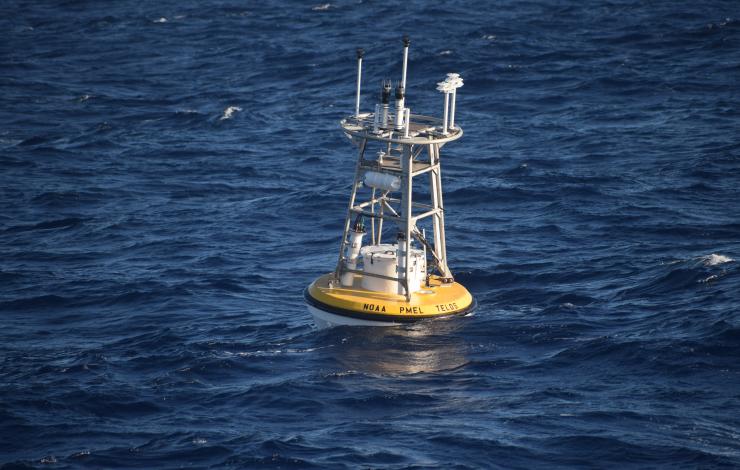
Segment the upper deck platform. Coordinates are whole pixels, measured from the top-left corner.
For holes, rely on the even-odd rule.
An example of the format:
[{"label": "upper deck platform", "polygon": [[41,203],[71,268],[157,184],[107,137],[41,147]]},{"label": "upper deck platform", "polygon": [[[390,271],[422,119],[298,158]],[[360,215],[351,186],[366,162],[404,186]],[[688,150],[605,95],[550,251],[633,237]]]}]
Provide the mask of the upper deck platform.
[{"label": "upper deck platform", "polygon": [[[459,139],[463,134],[462,128],[458,127],[448,128],[447,134],[443,134],[443,120],[429,116],[414,114],[410,114],[409,125],[409,136],[405,138],[405,129],[396,131],[391,128],[380,128],[378,133],[374,133],[374,113],[362,113],[358,115],[348,116],[340,121],[340,125],[346,134],[353,139],[364,139],[409,145],[418,145],[441,144]],[[393,118],[388,120],[393,123]],[[388,116],[393,117],[393,113]]]}]

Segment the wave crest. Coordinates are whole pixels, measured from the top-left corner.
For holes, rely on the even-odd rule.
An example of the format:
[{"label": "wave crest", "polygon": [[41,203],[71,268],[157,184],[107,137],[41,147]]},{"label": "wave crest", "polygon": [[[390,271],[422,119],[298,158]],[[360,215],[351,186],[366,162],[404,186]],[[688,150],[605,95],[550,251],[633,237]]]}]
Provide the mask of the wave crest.
[{"label": "wave crest", "polygon": [[719,254],[713,254],[708,255],[700,258],[705,266],[713,266],[735,261],[735,260],[727,256]]},{"label": "wave crest", "polygon": [[220,119],[221,120],[227,120],[231,118],[233,116],[235,112],[238,112],[242,111],[242,108],[237,106],[228,106],[224,111]]}]

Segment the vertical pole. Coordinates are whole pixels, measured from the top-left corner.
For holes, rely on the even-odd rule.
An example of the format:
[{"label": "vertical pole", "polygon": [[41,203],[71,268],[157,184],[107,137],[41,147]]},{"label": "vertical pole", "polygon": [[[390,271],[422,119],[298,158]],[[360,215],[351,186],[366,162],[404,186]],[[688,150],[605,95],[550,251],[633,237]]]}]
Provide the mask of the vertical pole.
[{"label": "vertical pole", "polygon": [[405,121],[405,128],[404,137],[407,138],[409,137],[410,125],[410,111],[409,107],[404,109],[405,113],[404,119]]},{"label": "vertical pole", "polygon": [[449,127],[452,129],[456,128],[455,127],[455,119],[456,97],[456,89],[458,88],[454,88],[452,92],[451,106],[450,113],[450,123]]},{"label": "vertical pole", "polygon": [[[422,257],[424,264],[424,275],[426,280],[425,282],[428,287],[428,277],[426,259],[427,261],[427,244],[422,244],[423,252],[423,257]],[[425,228],[422,228],[422,232],[421,235],[424,240],[426,240]]]},{"label": "vertical pole", "polygon": [[443,134],[446,135],[448,134],[448,121],[449,99],[449,93],[445,91],[444,94],[444,102],[443,125]]},{"label": "vertical pole", "polygon": [[[375,218],[376,217],[371,217],[371,244],[374,245],[376,244],[375,223]],[[373,201],[371,205],[371,212],[374,216],[375,214],[375,206],[376,188],[373,188],[372,191],[371,196],[371,200]]]},{"label": "vertical pole", "polygon": [[362,70],[362,61],[364,53],[364,50],[358,47],[357,52],[357,80],[356,89],[355,112],[355,116],[357,117],[359,116],[360,104],[361,82]]},{"label": "vertical pole", "polygon": [[411,293],[409,284],[411,265],[410,266],[411,232],[413,222],[412,209],[412,158],[411,145],[403,145],[402,164],[403,189],[402,196],[402,221],[403,227],[401,227],[405,234],[405,246],[404,255],[405,259],[403,284],[407,301],[411,300]]},{"label": "vertical pole", "polygon": [[[379,246],[382,242],[382,236],[384,208],[384,203],[381,201],[380,205],[379,214],[380,217],[378,223],[378,228],[377,243]],[[388,191],[384,191],[382,195],[381,196],[384,200],[388,193]]]},{"label": "vertical pole", "polygon": [[344,229],[340,245],[338,261],[335,271],[335,279],[339,279],[344,268],[343,264],[344,255],[347,242],[348,233],[350,228],[352,213],[352,209],[354,205],[359,184],[360,170],[360,166],[365,150],[367,139],[363,139],[360,145],[354,180],[353,184],[346,217]]},{"label": "vertical pole", "polygon": [[403,60],[401,87],[405,90],[406,88],[407,66],[408,60],[408,53],[410,42],[408,35],[404,35],[403,40],[404,47]]}]

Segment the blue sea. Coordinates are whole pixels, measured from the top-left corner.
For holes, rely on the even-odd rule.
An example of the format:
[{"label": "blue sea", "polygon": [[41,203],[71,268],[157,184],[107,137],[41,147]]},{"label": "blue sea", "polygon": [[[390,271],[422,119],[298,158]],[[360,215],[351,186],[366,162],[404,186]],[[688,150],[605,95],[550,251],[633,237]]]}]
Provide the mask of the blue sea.
[{"label": "blue sea", "polygon": [[[740,4],[736,0],[703,2],[616,0],[409,1],[399,5],[376,0],[95,2],[4,0],[0,10],[0,469],[225,468],[337,469],[728,468],[740,468]],[[334,268],[357,155],[337,123],[354,110],[355,48],[365,47],[362,110],[372,112],[383,78],[400,80],[403,33],[411,37],[406,105],[415,113],[442,115],[443,97],[434,87],[449,72],[461,73],[456,120],[466,135],[442,149],[448,252],[452,272],[475,296],[479,305],[471,316],[392,327],[315,329],[302,297],[306,285]]]}]

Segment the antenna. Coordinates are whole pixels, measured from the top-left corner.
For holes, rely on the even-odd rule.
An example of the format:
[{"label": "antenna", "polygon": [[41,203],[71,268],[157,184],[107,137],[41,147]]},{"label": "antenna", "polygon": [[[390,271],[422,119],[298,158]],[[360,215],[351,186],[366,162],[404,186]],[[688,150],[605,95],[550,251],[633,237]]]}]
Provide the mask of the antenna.
[{"label": "antenna", "polygon": [[408,53],[410,42],[408,35],[404,35],[403,38],[404,51],[403,54],[403,62],[402,75],[401,86],[405,91],[406,85],[407,69],[408,57]]},{"label": "antenna", "polygon": [[356,89],[355,112],[355,116],[359,116],[360,102],[361,83],[362,69],[362,61],[364,54],[364,50],[361,48],[357,48],[357,82]]}]

